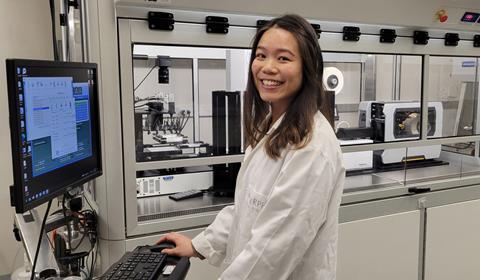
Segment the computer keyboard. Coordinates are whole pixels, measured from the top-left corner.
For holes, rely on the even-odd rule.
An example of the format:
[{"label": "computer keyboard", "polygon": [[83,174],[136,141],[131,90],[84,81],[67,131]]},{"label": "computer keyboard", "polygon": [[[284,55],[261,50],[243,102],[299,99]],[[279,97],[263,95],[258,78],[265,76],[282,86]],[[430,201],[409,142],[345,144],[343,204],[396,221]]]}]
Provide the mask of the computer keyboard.
[{"label": "computer keyboard", "polygon": [[186,199],[191,198],[203,196],[203,192],[204,191],[192,189],[194,190],[191,190],[180,192],[170,195],[169,196],[170,199],[177,201]]},{"label": "computer keyboard", "polygon": [[167,255],[162,253],[156,252],[135,251],[127,253],[105,273],[102,279],[109,280],[122,280],[126,279],[145,280],[150,280],[157,279],[165,264]]}]

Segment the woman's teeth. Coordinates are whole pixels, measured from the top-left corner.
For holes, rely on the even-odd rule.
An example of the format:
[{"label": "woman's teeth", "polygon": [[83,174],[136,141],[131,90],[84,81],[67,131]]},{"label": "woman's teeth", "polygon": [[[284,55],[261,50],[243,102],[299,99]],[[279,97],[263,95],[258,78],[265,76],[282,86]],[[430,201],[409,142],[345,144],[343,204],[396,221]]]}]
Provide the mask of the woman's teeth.
[{"label": "woman's teeth", "polygon": [[281,84],[281,82],[273,80],[262,80],[262,84],[266,86],[277,86]]}]

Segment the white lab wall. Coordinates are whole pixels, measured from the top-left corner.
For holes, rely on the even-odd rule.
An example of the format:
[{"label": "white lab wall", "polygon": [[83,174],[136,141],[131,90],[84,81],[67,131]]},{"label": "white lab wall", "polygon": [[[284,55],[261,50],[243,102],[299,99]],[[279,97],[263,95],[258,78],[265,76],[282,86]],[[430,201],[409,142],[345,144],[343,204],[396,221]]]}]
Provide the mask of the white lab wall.
[{"label": "white lab wall", "polygon": [[376,55],[376,68],[375,85],[376,101],[387,101],[394,100],[394,92],[393,94],[395,80],[394,77],[394,55]]},{"label": "white lab wall", "polygon": [[442,101],[444,106],[443,119],[443,129],[442,131],[444,136],[454,136],[454,128],[462,84],[464,82],[471,82],[475,80],[476,72],[476,67],[462,67],[462,62],[476,61],[476,58],[461,57],[457,58],[451,57],[431,57],[429,67],[430,67],[429,76],[429,91],[427,97],[429,101]]},{"label": "white lab wall", "polygon": [[421,79],[422,75],[422,56],[401,56],[400,61],[401,65],[400,72],[400,100],[415,100],[419,101],[421,99],[422,81]]},{"label": "white lab wall", "polygon": [[0,45],[0,151],[2,157],[0,161],[0,238],[1,242],[0,257],[0,275],[9,274],[23,262],[23,254],[21,250],[21,244],[15,241],[12,232],[12,225],[14,210],[10,205],[9,185],[13,184],[8,116],[8,105],[5,66],[5,58],[12,58],[52,59],[52,39],[51,35],[49,5],[47,0],[0,0],[0,37],[2,41]]},{"label": "white lab wall", "polygon": [[199,126],[199,139],[195,139],[211,144],[213,143],[212,129],[212,91],[227,90],[226,85],[227,75],[226,64],[226,60],[201,59],[198,64],[199,80],[199,113],[200,117]]}]

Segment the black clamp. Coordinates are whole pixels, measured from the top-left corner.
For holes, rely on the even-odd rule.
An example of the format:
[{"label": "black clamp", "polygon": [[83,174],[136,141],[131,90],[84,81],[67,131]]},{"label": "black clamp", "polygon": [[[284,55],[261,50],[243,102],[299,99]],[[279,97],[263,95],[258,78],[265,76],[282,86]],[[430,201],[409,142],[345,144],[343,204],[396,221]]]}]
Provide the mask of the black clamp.
[{"label": "black clamp", "polygon": [[427,45],[428,43],[429,38],[430,40],[429,33],[425,31],[414,31],[413,40],[414,40],[414,44],[421,45]]},{"label": "black clamp", "polygon": [[459,34],[457,33],[446,33],[445,36],[445,46],[458,46],[458,42],[460,41]]},{"label": "black clamp", "polygon": [[150,29],[157,30],[163,30],[172,31],[174,28],[174,16],[172,13],[158,12],[154,12],[150,11],[149,13],[148,11],[148,24]]},{"label": "black clamp", "polygon": [[207,33],[227,34],[228,32],[229,25],[228,20],[229,19],[225,17],[213,16],[207,16],[206,19],[206,27]]},{"label": "black clamp", "polygon": [[380,42],[383,43],[394,43],[397,36],[396,34],[396,30],[392,29],[381,29],[380,32]]},{"label": "black clamp", "polygon": [[346,41],[359,41],[361,33],[360,30],[360,28],[355,26],[344,26],[343,29],[343,40]]},{"label": "black clamp", "polygon": [[317,36],[317,38],[320,38],[320,35],[322,31],[321,28],[320,24],[311,24],[311,25],[315,32]]},{"label": "black clamp", "polygon": [[473,42],[474,42],[473,46],[474,44],[474,47],[480,47],[480,35],[474,35]]},{"label": "black clamp", "polygon": [[270,21],[268,20],[257,20],[256,25],[257,29],[259,29],[265,25]]},{"label": "black clamp", "polygon": [[417,194],[430,192],[431,190],[431,188],[427,187],[409,187],[408,190],[409,193]]},{"label": "black clamp", "polygon": [[67,3],[68,10],[71,7],[75,8],[73,9],[78,9],[79,7],[79,1],[77,0],[68,0]]},{"label": "black clamp", "polygon": [[67,26],[68,18],[67,14],[65,13],[60,13],[59,16],[59,22],[60,26]]}]

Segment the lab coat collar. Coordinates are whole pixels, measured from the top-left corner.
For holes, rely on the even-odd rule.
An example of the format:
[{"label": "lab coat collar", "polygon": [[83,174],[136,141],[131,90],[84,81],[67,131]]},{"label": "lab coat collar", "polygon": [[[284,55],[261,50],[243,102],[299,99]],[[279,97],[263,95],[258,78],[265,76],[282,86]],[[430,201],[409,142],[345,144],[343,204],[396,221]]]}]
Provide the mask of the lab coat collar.
[{"label": "lab coat collar", "polygon": [[[258,151],[258,150],[263,148],[263,145],[267,138],[269,134],[271,134],[274,130],[278,128],[278,127],[281,123],[285,115],[285,113],[283,113],[275,122],[269,129],[266,136],[264,136],[250,152],[244,159],[243,164],[245,165],[249,162],[252,157],[252,155]],[[270,113],[266,116],[266,120],[267,120],[271,117],[271,113]]]},{"label": "lab coat collar", "polygon": [[[270,128],[267,133],[267,135],[271,134],[281,123],[285,115],[285,111],[273,124]],[[271,114],[270,112],[267,116],[267,119],[271,118]]]}]

